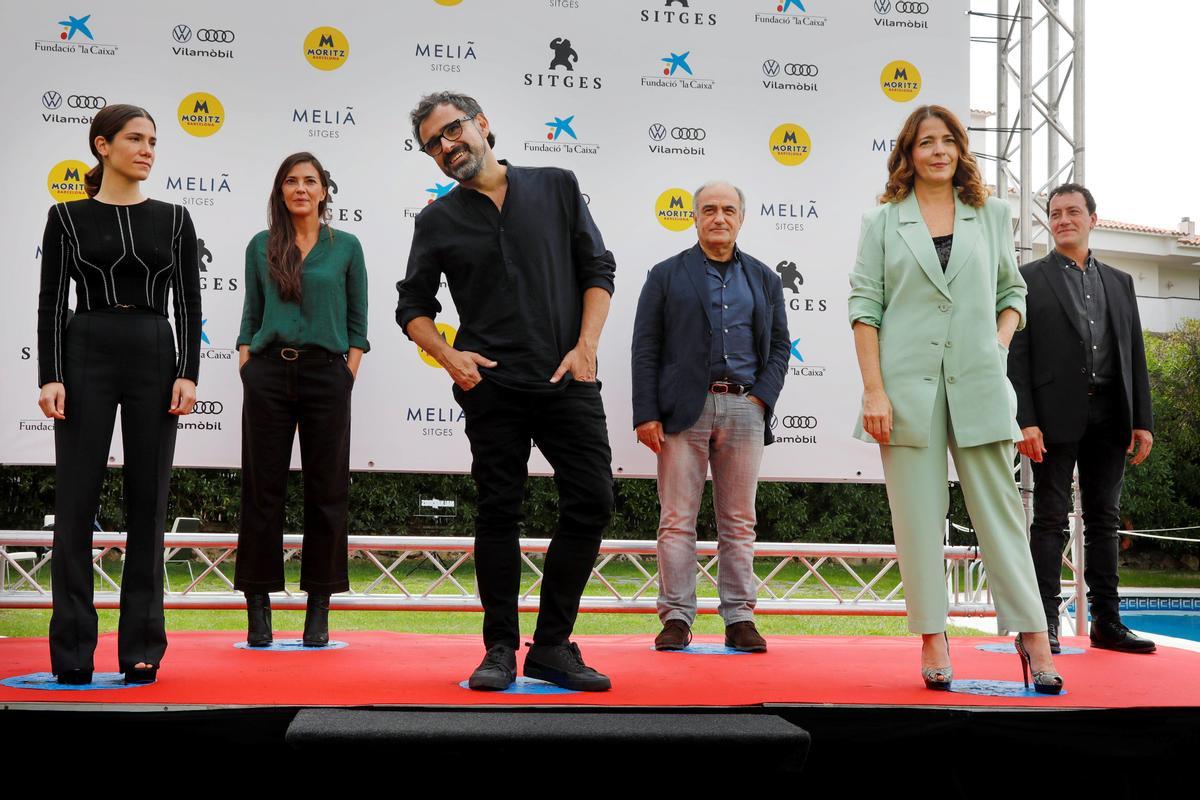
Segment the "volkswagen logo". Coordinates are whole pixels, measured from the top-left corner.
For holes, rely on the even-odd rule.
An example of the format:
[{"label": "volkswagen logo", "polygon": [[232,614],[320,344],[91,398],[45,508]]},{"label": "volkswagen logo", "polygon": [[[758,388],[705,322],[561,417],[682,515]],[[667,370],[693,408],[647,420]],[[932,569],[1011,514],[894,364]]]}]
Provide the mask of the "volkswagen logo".
[{"label": "volkswagen logo", "polygon": [[67,98],[67,106],[79,109],[91,109],[95,110],[104,108],[107,104],[105,98],[101,96],[90,96],[72,95]]},{"label": "volkswagen logo", "polygon": [[200,415],[217,415],[223,413],[223,403],[216,401],[198,401],[194,404],[192,413]]},{"label": "volkswagen logo", "polygon": [[174,27],[172,31],[172,35],[175,41],[181,43],[186,43],[192,38],[192,31],[189,26],[180,24]]},{"label": "volkswagen logo", "polygon": [[896,2],[894,5],[897,12],[903,14],[923,15],[928,13],[929,9],[929,4],[924,2]]},{"label": "volkswagen logo", "polygon": [[786,75],[796,77],[816,77],[819,71],[817,65],[807,64],[788,63],[782,67]]},{"label": "volkswagen logo", "polygon": [[817,419],[815,416],[793,415],[788,415],[781,418],[783,427],[789,429],[800,429],[811,430],[817,427]]},{"label": "volkswagen logo", "polygon": [[665,126],[659,123],[656,123],[649,126],[648,133],[651,139],[655,141],[661,141],[667,134],[667,130]]},{"label": "volkswagen logo", "polygon": [[779,62],[773,59],[768,59],[762,63],[762,72],[769,77],[773,77],[779,74],[780,66]]},{"label": "volkswagen logo", "polygon": [[702,128],[679,127],[675,127],[671,129],[671,137],[676,140],[693,141],[703,141],[706,137],[706,130]]},{"label": "volkswagen logo", "polygon": [[888,13],[891,8],[891,0],[875,0],[874,6],[877,13],[882,15]]},{"label": "volkswagen logo", "polygon": [[48,109],[53,110],[59,108],[62,103],[62,98],[61,94],[52,90],[44,93],[41,99],[43,106]]},{"label": "volkswagen logo", "polygon": [[196,37],[198,41],[212,43],[232,43],[235,38],[234,32],[230,30],[210,29],[199,29],[196,33]]}]

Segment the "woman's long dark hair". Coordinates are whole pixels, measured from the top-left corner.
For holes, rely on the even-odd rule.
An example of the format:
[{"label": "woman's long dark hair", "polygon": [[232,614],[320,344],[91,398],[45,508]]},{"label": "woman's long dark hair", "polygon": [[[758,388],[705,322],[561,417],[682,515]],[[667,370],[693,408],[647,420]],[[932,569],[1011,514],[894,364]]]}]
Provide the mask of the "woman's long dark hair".
[{"label": "woman's long dark hair", "polygon": [[325,190],[325,198],[318,203],[318,218],[324,222],[328,214],[329,192],[328,175],[316,157],[308,152],[297,152],[285,158],[276,174],[268,205],[268,236],[266,248],[269,275],[275,283],[281,298],[285,301],[300,303],[302,299],[302,257],[295,243],[296,229],[286,205],[283,193],[283,183],[289,173],[297,164],[310,163],[314,167]]},{"label": "woman's long dark hair", "polygon": [[89,130],[89,148],[99,163],[84,176],[85,192],[89,198],[94,197],[100,190],[103,177],[103,161],[95,145],[96,138],[101,137],[111,143],[130,120],[136,118],[146,118],[156,127],[156,123],[148,111],[141,107],[128,104],[113,104],[103,108],[94,117]]}]

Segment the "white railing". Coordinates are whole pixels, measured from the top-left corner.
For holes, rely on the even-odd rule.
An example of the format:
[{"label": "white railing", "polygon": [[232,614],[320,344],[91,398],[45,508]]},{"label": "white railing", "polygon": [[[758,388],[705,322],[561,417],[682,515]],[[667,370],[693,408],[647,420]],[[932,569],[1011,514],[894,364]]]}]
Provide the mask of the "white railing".
[{"label": "white railing", "polygon": [[[754,550],[760,574],[757,612],[770,614],[903,615],[902,583],[884,579],[898,569],[894,545],[758,543]],[[364,560],[375,569],[370,583],[331,598],[334,609],[368,610],[481,611],[469,564],[475,543],[471,537],[350,536],[349,548],[352,559]],[[163,598],[170,609],[243,609],[244,599],[227,572],[237,548],[236,533],[166,533],[165,558],[175,574],[188,573],[183,579],[168,573]],[[655,541],[605,540],[581,604],[581,611],[654,613],[657,583]],[[52,532],[0,530],[0,608],[50,608],[49,565],[52,555]],[[982,564],[975,547],[945,547],[947,586],[952,616],[995,616]],[[94,601],[99,609],[119,607],[120,574],[111,567],[123,557],[124,533],[96,533],[93,540],[92,562],[98,583]],[[550,539],[521,539],[521,556],[529,577],[518,600],[521,611],[536,611],[542,574],[541,558],[547,551]],[[698,578],[716,590],[718,560],[716,542],[697,542]],[[271,599],[276,609],[304,609],[306,597],[291,587]],[[301,552],[302,536],[284,536],[285,562]],[[700,613],[716,613],[718,598],[701,596],[698,601]],[[429,566],[418,577],[400,570],[405,566]],[[876,561],[866,571],[851,564],[854,560]]]}]

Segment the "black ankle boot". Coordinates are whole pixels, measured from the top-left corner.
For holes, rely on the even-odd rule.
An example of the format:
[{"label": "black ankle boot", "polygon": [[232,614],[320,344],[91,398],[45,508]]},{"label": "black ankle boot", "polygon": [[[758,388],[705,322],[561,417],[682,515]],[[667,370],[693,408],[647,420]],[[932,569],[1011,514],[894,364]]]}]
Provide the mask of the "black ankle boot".
[{"label": "black ankle boot", "polygon": [[247,644],[251,647],[267,647],[273,642],[271,610],[269,595],[265,593],[247,593],[245,596],[247,609],[248,623]]},{"label": "black ankle boot", "polygon": [[303,645],[307,647],[323,647],[327,645],[329,640],[328,629],[329,595],[317,595],[309,593],[308,597],[303,636]]}]

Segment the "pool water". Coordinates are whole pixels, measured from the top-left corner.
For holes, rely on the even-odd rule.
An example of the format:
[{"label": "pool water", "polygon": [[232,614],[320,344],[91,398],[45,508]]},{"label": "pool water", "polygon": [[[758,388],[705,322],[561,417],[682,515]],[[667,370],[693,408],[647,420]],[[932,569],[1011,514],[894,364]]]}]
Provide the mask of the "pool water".
[{"label": "pool water", "polygon": [[1200,612],[1174,611],[1138,611],[1134,612],[1123,612],[1121,618],[1123,623],[1133,630],[1200,642]]}]

